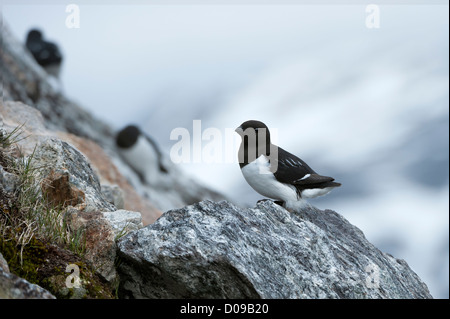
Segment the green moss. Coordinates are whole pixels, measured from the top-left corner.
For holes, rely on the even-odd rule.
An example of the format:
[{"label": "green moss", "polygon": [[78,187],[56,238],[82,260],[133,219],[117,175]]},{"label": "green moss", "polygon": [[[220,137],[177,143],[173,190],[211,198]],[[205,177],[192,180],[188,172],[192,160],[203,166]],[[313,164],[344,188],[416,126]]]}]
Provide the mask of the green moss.
[{"label": "green moss", "polygon": [[30,243],[23,247],[19,247],[13,239],[7,240],[0,238],[0,250],[7,262],[11,272],[33,283],[37,283],[39,281],[38,268],[44,261],[44,257],[47,252],[46,246],[41,242],[37,240],[33,237],[30,242]]},{"label": "green moss", "polygon": [[[55,247],[33,237],[29,244],[23,247],[17,246],[13,239],[7,240],[3,237],[0,237],[0,251],[8,263],[11,272],[25,279],[46,289],[58,298],[68,299],[69,298],[110,299],[115,298],[112,286],[105,282],[96,274],[94,269],[85,262],[78,256],[69,251],[56,246]],[[68,288],[66,285],[66,279],[71,273],[65,271],[68,264],[73,264],[78,266],[81,283],[81,288]]]}]

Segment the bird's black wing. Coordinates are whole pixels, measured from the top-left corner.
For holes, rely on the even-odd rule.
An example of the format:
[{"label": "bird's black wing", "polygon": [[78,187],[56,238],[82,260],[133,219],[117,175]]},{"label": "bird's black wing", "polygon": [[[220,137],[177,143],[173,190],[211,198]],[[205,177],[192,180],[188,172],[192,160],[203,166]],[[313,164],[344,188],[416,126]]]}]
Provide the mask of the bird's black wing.
[{"label": "bird's black wing", "polygon": [[47,42],[46,44],[46,48],[50,53],[49,62],[52,63],[61,63],[62,61],[62,54],[59,49],[59,47],[55,44],[51,42]]},{"label": "bird's black wing", "polygon": [[277,170],[273,172],[277,180],[283,183],[291,184],[309,174],[316,174],[305,162],[296,156],[286,151],[280,147],[271,149],[270,157],[271,167]]},{"label": "bird's black wing", "polygon": [[311,188],[312,186],[320,188],[333,184],[334,178],[320,175],[318,174],[301,159],[279,147],[277,156],[271,153],[271,166],[277,165],[276,170],[274,174],[277,180],[283,183],[291,184],[300,189]]}]

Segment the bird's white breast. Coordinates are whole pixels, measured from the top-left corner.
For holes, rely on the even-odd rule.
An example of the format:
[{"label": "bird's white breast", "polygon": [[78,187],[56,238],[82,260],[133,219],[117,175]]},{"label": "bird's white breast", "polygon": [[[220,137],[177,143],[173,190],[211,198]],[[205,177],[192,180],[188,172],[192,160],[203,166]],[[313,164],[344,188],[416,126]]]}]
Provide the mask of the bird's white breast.
[{"label": "bird's white breast", "polygon": [[136,143],[132,146],[128,148],[121,148],[120,151],[122,155],[128,163],[132,167],[146,178],[146,181],[150,183],[158,178],[159,166],[157,154],[152,145],[148,142],[146,138],[142,136],[139,136]]},{"label": "bird's white breast", "polygon": [[259,158],[243,167],[242,172],[244,177],[250,186],[256,191],[262,195],[273,199],[285,201],[297,201],[296,189],[292,186],[278,182],[270,171],[270,164],[265,156],[261,155]]}]

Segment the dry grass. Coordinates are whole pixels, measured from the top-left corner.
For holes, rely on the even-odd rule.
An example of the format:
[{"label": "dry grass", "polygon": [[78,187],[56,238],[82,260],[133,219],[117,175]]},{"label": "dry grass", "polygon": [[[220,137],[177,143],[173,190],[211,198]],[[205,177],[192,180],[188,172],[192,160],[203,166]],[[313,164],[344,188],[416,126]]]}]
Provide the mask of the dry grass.
[{"label": "dry grass", "polygon": [[62,207],[49,205],[41,188],[42,181],[40,172],[45,167],[38,167],[34,160],[36,147],[30,156],[19,155],[17,159],[10,155],[14,151],[17,155],[17,148],[13,150],[15,143],[25,138],[21,133],[20,126],[8,134],[0,132],[0,163],[6,171],[17,176],[18,182],[14,193],[6,193],[0,184],[0,231],[3,241],[13,241],[20,250],[21,256],[24,248],[35,238],[42,241],[52,243],[81,255],[85,252],[84,234],[80,232],[72,233],[65,221]]}]

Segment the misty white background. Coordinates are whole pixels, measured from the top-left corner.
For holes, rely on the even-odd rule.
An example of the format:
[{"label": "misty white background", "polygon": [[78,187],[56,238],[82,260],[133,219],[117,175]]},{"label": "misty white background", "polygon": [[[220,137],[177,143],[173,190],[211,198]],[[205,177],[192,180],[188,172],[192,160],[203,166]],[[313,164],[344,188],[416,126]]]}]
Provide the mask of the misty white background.
[{"label": "misty white background", "polygon": [[[449,22],[448,5],[380,5],[380,29],[367,29],[365,5],[126,5],[80,5],[80,29],[66,28],[66,5],[25,5],[5,4],[2,8],[4,19],[17,37],[24,41],[27,31],[34,26],[42,29],[46,38],[59,44],[64,56],[61,80],[65,93],[117,129],[134,122],[157,140],[167,155],[176,141],[169,139],[172,129],[179,127],[192,131],[193,120],[201,119],[202,128],[215,127],[225,136],[226,129],[233,129],[249,118],[261,120],[276,132],[277,144],[300,157],[319,173],[334,177],[344,185],[325,197],[313,200],[312,204],[322,209],[334,209],[363,231],[367,238],[383,251],[406,260],[425,282],[435,298],[448,298],[449,248],[449,190],[448,33]],[[251,206],[261,197],[247,185],[240,172],[237,162],[231,163],[226,159],[227,154],[236,154],[237,140],[222,146],[222,163],[210,164],[204,162],[183,164],[183,169],[240,205]]]}]

